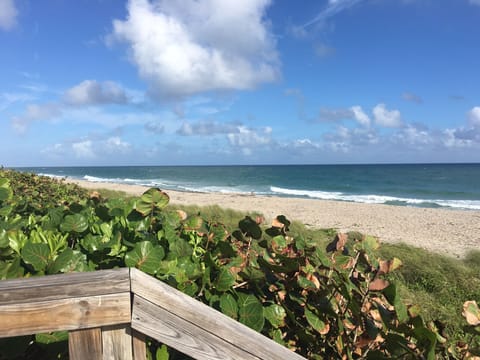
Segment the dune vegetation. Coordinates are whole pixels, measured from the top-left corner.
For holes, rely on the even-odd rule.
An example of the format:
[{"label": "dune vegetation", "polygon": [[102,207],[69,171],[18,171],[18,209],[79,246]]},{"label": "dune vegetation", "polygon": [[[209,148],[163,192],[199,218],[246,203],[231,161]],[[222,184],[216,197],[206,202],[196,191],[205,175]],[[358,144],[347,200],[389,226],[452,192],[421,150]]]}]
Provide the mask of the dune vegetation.
[{"label": "dune vegetation", "polygon": [[[60,180],[6,170],[0,170],[0,279],[6,279],[122,267],[136,267],[256,330],[308,358],[383,359],[395,358],[430,359],[463,359],[480,355],[480,311],[476,303],[480,300],[480,252],[473,252],[464,259],[457,260],[402,245],[381,244],[377,238],[357,233],[337,234],[333,229],[311,230],[280,215],[268,225],[261,214],[244,214],[214,206],[180,208],[169,205],[168,193],[152,188],[139,197],[130,197],[120,193],[97,191],[91,192]],[[66,333],[52,333],[12,339],[3,339],[0,344],[0,358],[67,358]],[[158,359],[183,358],[180,354],[152,341],[149,346],[150,357]]]}]

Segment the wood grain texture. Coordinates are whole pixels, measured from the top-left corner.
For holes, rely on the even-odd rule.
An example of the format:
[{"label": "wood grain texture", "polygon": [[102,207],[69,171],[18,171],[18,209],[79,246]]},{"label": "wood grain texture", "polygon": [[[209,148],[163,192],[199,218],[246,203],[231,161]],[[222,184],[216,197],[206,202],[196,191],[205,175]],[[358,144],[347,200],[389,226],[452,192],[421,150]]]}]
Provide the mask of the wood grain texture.
[{"label": "wood grain texture", "polygon": [[138,296],[134,296],[133,304],[132,327],[136,330],[147,334],[151,337],[196,359],[211,360],[227,360],[231,359],[254,360],[259,360],[259,358],[223,340],[210,332],[206,331],[191,323]]},{"label": "wood grain texture", "polygon": [[102,337],[100,328],[93,328],[89,329],[83,329],[71,331],[69,333],[69,356],[70,360],[83,360],[87,359],[92,360],[102,360]]},{"label": "wood grain texture", "polygon": [[[170,313],[174,313],[183,320],[196,326],[241,349],[245,349],[259,358],[275,360],[282,359],[305,359],[299,355],[257,332],[217,311],[146,274],[136,269],[131,269],[131,288],[133,293],[160,307]],[[155,330],[155,328],[150,329],[142,328],[141,322],[135,320],[137,316],[142,319],[146,314],[139,315],[136,311],[138,306],[134,300],[132,320],[132,327],[150,336],[155,337],[149,332]],[[182,327],[178,325],[176,329]],[[197,335],[193,332],[192,336]]]},{"label": "wood grain texture", "polygon": [[132,338],[133,354],[134,360],[147,360],[146,336],[142,333],[133,329],[132,330]]},{"label": "wood grain texture", "polygon": [[116,324],[129,323],[131,319],[131,307],[130,300],[131,296],[130,292],[123,293],[86,297],[72,298],[47,301],[40,301],[36,302],[32,300],[28,303],[6,305],[0,306],[0,337],[7,337],[24,335],[62,330],[71,330],[88,328]]},{"label": "wood grain texture", "polygon": [[0,281],[0,305],[27,303],[33,301],[43,301],[79,297],[111,294],[131,291],[130,290],[129,268],[120,268],[122,269],[106,270],[93,272],[61,274],[35,277],[26,279],[20,279]]},{"label": "wood grain texture", "polygon": [[106,327],[102,327],[103,358],[103,360],[133,360],[132,345],[131,329],[129,324],[127,325],[115,325]]}]

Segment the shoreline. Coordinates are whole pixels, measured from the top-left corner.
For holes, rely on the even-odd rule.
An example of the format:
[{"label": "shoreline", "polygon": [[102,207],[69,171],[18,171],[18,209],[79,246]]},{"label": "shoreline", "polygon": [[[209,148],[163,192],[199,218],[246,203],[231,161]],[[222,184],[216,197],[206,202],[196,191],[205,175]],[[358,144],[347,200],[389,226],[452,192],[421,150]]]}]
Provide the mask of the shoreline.
[{"label": "shoreline", "polygon": [[[284,215],[290,220],[298,221],[311,228],[333,228],[339,231],[359,231],[363,233],[379,237],[381,242],[392,243],[403,243],[453,257],[463,257],[471,250],[480,250],[480,211],[430,208],[420,208],[379,204],[371,204],[314,199],[294,198],[258,195],[185,192],[169,190],[164,190],[170,197],[170,203],[177,205],[195,205],[202,206],[217,205],[223,208],[228,208],[243,212],[258,212],[264,215],[268,223],[278,215]],[[67,178],[65,182],[74,183],[86,189],[106,189],[122,191],[128,194],[138,196],[150,187],[145,186],[102,182],[92,182]]]}]

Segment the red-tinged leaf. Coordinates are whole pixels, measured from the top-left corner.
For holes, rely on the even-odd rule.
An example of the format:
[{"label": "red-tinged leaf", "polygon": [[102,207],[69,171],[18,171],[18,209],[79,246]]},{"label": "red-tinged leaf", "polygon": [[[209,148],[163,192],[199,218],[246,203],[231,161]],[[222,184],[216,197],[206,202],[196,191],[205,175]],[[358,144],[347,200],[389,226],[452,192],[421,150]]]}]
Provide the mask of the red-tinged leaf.
[{"label": "red-tinged leaf", "polygon": [[383,279],[378,278],[374,280],[369,284],[369,290],[372,291],[380,291],[388,287],[389,286],[389,282]]}]

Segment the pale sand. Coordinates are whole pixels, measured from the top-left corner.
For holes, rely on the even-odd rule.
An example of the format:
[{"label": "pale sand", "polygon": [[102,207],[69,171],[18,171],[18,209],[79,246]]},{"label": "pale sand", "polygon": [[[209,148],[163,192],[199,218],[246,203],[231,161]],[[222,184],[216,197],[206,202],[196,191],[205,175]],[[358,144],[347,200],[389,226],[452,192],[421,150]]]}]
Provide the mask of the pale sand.
[{"label": "pale sand", "polygon": [[[400,242],[455,257],[463,257],[468,251],[473,249],[480,250],[480,211],[467,211],[440,209],[432,209],[346,202],[268,196],[210,193],[197,193],[166,190],[172,204],[205,206],[210,205],[217,205],[223,208],[229,208],[243,212],[258,212],[264,215],[268,221],[279,215],[284,215],[291,220],[296,220],[314,228],[333,228],[339,231],[359,231],[363,233],[378,236],[382,242],[396,243]],[[85,188],[92,189],[104,188],[121,191],[134,195],[140,195],[148,188],[142,186],[92,182],[66,179]]]}]

